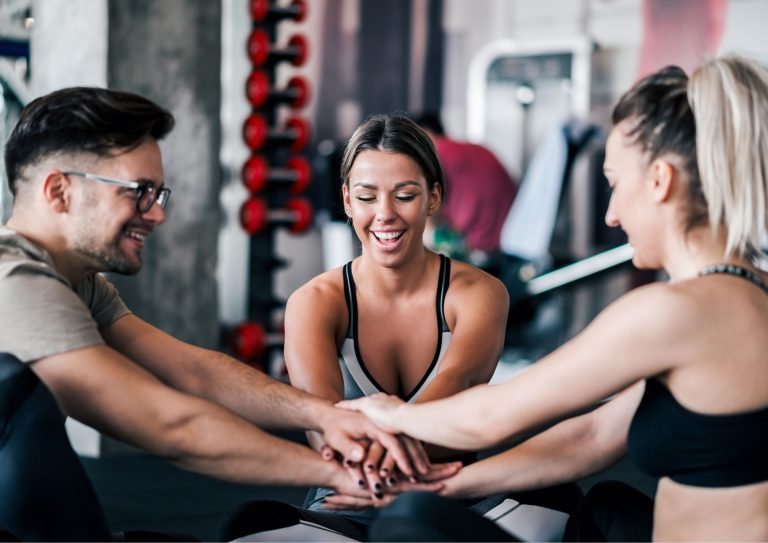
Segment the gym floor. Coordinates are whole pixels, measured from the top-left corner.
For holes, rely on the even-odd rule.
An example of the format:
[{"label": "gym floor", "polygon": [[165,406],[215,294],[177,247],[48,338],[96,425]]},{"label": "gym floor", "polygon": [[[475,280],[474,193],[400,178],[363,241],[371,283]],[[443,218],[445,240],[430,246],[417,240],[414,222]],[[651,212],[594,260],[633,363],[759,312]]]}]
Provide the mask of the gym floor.
[{"label": "gym floor", "polygon": [[183,470],[161,458],[139,454],[96,459],[84,458],[83,463],[99,497],[111,528],[113,532],[138,529],[187,533],[203,541],[215,541],[218,523],[223,514],[232,507],[247,501],[257,499],[273,499],[301,505],[307,489],[299,487],[252,486],[223,482]]}]

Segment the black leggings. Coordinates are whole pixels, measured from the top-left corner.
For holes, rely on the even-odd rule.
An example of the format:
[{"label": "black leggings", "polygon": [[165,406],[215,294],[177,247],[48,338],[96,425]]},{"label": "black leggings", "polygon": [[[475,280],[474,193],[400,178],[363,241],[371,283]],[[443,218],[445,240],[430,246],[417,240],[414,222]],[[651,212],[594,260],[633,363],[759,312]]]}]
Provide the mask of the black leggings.
[{"label": "black leggings", "polygon": [[654,503],[652,499],[627,484],[614,481],[607,481],[596,484],[586,495],[574,526],[573,539],[581,541],[624,541],[628,542],[651,541],[652,535]]},{"label": "black leggings", "polygon": [[64,419],[53,397],[32,371],[12,356],[0,352],[0,530],[6,530],[5,538],[12,539],[11,534],[24,541],[106,541],[112,538],[103,512],[91,483],[70,444],[64,428]]},{"label": "black leggings", "polygon": [[[15,357],[6,353],[0,353],[0,541],[113,541],[105,516],[93,487],[65,432],[64,418],[50,392],[34,373]],[[135,530],[116,533],[117,541],[197,541],[187,534]]]},{"label": "black leggings", "polygon": [[[564,536],[564,541],[650,541],[652,532],[653,500],[626,484],[612,481],[596,484],[574,508],[577,493],[572,492],[573,485],[562,485],[558,487],[513,495],[517,501],[533,505],[539,505],[569,513],[570,517]],[[494,523],[455,501],[429,493],[417,492],[403,495],[382,511],[369,528],[369,541],[520,541]]]},{"label": "black leggings", "polygon": [[[416,541],[420,540],[515,541],[512,536],[481,515],[503,500],[505,496],[497,496],[481,500],[459,502],[440,497],[432,493],[416,492],[403,495],[382,511],[381,515],[390,515],[381,522],[374,520],[372,524],[383,526],[400,524],[403,540]],[[289,527],[304,521],[321,525],[356,540],[398,540],[396,533],[388,533],[383,537],[371,534],[366,523],[356,521],[334,512],[324,512],[305,509],[277,501],[255,500],[244,504],[228,512],[222,519],[217,536],[219,540],[228,541],[251,534]],[[572,515],[577,511],[582,498],[581,490],[574,483],[535,491],[515,493],[511,497],[522,503],[550,508]],[[408,518],[406,522],[392,521],[392,516]],[[437,539],[420,539],[434,533]],[[479,521],[479,527],[473,527],[475,520]],[[461,528],[466,521],[466,530]],[[482,529],[489,526],[487,533]]]},{"label": "black leggings", "polygon": [[384,509],[369,527],[369,541],[390,541],[394,542],[415,541],[455,541],[459,542],[472,541],[519,541],[491,521],[456,501],[426,492],[413,492],[404,494]]}]

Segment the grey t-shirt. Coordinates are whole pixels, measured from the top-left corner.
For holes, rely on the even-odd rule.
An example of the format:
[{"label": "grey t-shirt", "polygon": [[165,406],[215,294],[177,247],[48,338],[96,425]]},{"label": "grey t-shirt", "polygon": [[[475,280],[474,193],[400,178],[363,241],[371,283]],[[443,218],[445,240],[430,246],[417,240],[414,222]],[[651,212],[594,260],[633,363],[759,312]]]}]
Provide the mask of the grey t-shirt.
[{"label": "grey t-shirt", "polygon": [[0,225],[0,352],[11,353],[24,362],[31,362],[47,356],[91,346],[105,344],[98,330],[109,325],[130,312],[121,299],[116,289],[103,275],[95,274],[86,277],[74,289],[69,281],[54,269],[52,259],[46,251],[7,227]]}]

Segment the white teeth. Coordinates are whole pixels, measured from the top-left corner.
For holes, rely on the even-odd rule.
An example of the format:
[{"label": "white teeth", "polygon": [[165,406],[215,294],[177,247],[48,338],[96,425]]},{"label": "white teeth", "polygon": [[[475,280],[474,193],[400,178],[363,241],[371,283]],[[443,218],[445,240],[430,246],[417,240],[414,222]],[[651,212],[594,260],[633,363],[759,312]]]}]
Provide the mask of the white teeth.
[{"label": "white teeth", "polygon": [[378,239],[387,240],[391,240],[399,238],[404,232],[400,231],[398,232],[374,232],[374,234]]},{"label": "white teeth", "polygon": [[146,239],[146,235],[133,231],[128,230],[126,233],[127,236],[138,240],[143,241]]}]

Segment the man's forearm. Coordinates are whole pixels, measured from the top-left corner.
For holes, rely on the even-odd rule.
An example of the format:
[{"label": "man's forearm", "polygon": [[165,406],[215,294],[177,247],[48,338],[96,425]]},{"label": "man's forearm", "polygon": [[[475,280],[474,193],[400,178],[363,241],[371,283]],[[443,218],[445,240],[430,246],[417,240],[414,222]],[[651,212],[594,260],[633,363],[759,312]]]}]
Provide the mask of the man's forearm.
[{"label": "man's forearm", "polygon": [[[193,437],[188,444],[171,450],[169,455],[171,460],[184,468],[203,473],[223,479],[241,483],[310,486],[334,486],[335,464],[322,460],[317,453],[299,444],[277,438],[246,423],[234,425],[225,418],[207,414],[198,419],[190,421],[188,431]],[[237,440],[227,439],[223,430],[229,426],[239,435]]]},{"label": "man's forearm", "polygon": [[197,365],[200,377],[194,390],[187,391],[224,406],[260,427],[269,428],[322,430],[321,421],[332,409],[331,403],[274,379],[224,354],[211,351],[203,351],[206,359],[198,361]]},{"label": "man's forearm", "polygon": [[317,453],[302,445],[281,439],[263,431],[224,408],[208,401],[190,396],[176,396],[176,404],[168,403],[169,407],[160,419],[118,437],[166,457],[184,468],[219,478],[242,483],[269,484],[334,486],[338,481],[340,468],[333,463],[324,461]]},{"label": "man's forearm", "polygon": [[120,319],[102,331],[102,335],[110,346],[141,366],[173,388],[220,404],[260,427],[292,429],[318,428],[317,418],[330,404],[273,379],[261,372],[223,353],[198,347],[178,340],[133,316],[129,315]]}]

